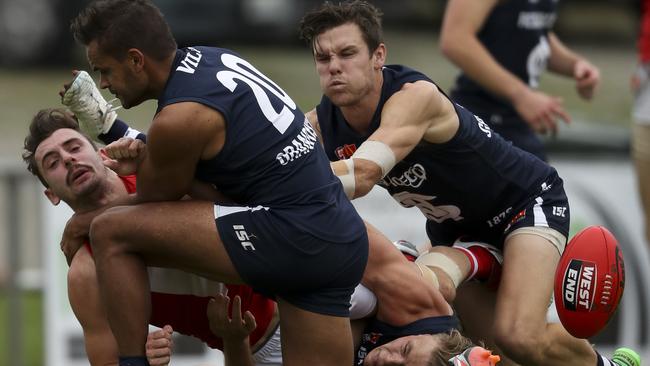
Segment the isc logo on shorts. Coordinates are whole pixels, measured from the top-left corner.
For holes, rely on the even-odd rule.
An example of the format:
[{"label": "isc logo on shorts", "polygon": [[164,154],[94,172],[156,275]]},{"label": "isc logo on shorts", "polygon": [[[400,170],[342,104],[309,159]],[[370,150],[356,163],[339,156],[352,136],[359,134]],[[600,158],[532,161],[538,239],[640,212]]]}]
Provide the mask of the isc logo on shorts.
[{"label": "isc logo on shorts", "polygon": [[596,263],[573,259],[570,263],[565,274],[563,284],[563,298],[564,306],[567,310],[578,311],[589,311],[592,307],[596,285]]},{"label": "isc logo on shorts", "polygon": [[252,243],[251,244],[250,238],[243,225],[233,225],[233,228],[238,239],[244,250],[250,251],[254,251],[256,249],[255,248]]}]

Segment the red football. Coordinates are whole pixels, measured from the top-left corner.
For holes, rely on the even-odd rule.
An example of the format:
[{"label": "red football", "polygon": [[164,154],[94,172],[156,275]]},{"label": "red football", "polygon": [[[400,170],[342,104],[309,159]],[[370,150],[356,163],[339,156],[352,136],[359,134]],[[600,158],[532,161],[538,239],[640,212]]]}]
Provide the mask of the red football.
[{"label": "red football", "polygon": [[554,291],[556,308],[562,324],[569,333],[578,338],[590,338],[603,329],[615,312],[623,293],[625,281],[625,274],[623,256],[616,239],[606,228],[599,226],[589,226],[577,233],[569,242],[558,264],[555,276],[555,286]]}]

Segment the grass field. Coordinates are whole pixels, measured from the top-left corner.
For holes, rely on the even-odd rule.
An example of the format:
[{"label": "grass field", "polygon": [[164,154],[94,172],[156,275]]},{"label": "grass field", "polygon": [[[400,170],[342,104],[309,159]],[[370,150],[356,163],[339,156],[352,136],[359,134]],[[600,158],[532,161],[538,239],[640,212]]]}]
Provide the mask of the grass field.
[{"label": "grass field", "polygon": [[21,358],[25,366],[39,366],[43,364],[43,349],[44,345],[43,332],[43,304],[41,292],[30,292],[24,293],[21,299],[22,311],[22,320],[23,328],[21,329],[23,350],[9,350],[8,347],[10,338],[14,336],[7,328],[8,320],[8,307],[6,295],[3,291],[0,291],[0,322],[3,326],[0,329],[0,366],[17,366],[8,364],[12,352],[22,352]]},{"label": "grass field", "polygon": [[[578,99],[571,81],[548,75],[542,79],[542,89],[552,94],[563,97],[568,110],[574,118],[600,124],[629,125],[629,111],[632,99],[628,89],[628,80],[635,63],[633,39],[627,44],[618,48],[599,48],[595,45],[578,47],[578,51],[588,56],[602,70],[602,84],[596,97],[590,104]],[[60,102],[57,93],[62,84],[70,78],[69,70],[63,69],[35,70],[31,69],[9,70],[0,69],[0,110],[3,116],[0,125],[0,160],[19,161],[28,122],[39,108],[58,106]],[[235,49],[288,92],[304,111],[314,107],[320,99],[318,82],[309,50],[305,48],[278,48],[223,45]],[[439,53],[433,34],[388,33],[387,38],[389,63],[402,63],[425,72],[446,91],[452,84],[457,72]],[[43,358],[43,335],[42,303],[40,293],[27,293],[23,300],[24,350],[7,350],[8,339],[12,336],[5,326],[0,327],[0,366],[7,365],[9,352],[22,352],[26,366],[40,366]],[[149,102],[132,110],[118,112],[120,116],[140,129],[145,130],[155,108],[155,102]],[[0,324],[7,324],[7,306],[4,293],[0,291]],[[80,59],[78,64],[70,67],[87,68],[85,60]]]}]

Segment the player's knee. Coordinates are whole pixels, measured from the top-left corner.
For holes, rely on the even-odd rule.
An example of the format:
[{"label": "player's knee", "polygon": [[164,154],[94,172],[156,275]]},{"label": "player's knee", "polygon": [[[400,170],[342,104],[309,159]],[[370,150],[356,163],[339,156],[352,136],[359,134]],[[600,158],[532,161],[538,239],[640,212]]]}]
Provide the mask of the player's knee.
[{"label": "player's knee", "polygon": [[124,216],[121,211],[125,209],[121,207],[115,207],[107,210],[93,219],[91,224],[89,233],[91,245],[95,258],[100,257],[105,254],[107,250],[118,250],[121,248],[115,243],[119,233],[123,231],[127,223],[124,222]]},{"label": "player's knee", "polygon": [[[93,259],[89,254],[85,253],[81,256],[79,252],[72,260],[67,276],[68,288],[71,289],[78,289],[82,291],[90,286],[95,286],[97,281],[96,276],[96,267]],[[85,248],[81,248],[80,251],[86,250]]]},{"label": "player's knee", "polygon": [[526,363],[542,359],[545,352],[544,346],[541,342],[541,340],[537,333],[523,327],[509,327],[499,326],[497,322],[495,325],[494,339],[497,346],[511,359],[519,363]]}]

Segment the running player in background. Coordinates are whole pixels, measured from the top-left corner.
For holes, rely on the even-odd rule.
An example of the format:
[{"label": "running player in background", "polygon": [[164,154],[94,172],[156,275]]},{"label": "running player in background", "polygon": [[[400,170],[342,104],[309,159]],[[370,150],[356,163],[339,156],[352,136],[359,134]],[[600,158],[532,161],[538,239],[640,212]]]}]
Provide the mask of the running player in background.
[{"label": "running player in background", "polygon": [[[350,295],[361,279],[368,258],[368,238],[361,219],[343,193],[311,128],[291,98],[250,64],[232,51],[209,47],[177,48],[168,26],[158,8],[146,0],[107,0],[92,2],[73,20],[71,28],[76,39],[85,46],[90,65],[101,74],[101,85],[119,98],[123,107],[130,108],[150,99],[158,99],[158,109],[149,129],[145,154],[132,157],[113,155],[119,173],[137,172],[137,192],[127,205],[72,218],[74,226],[86,227],[94,253],[100,291],[120,354],[120,365],[146,365],[145,349],[150,303],[146,265],[177,268],[222,282],[251,284],[255,291],[277,299],[282,330],[284,364],[339,365],[352,363],[352,337],[348,316]],[[194,178],[215,186],[236,203],[227,205],[196,201],[178,201],[189,189]]]},{"label": "running player in background", "polygon": [[636,71],[633,75],[631,85],[635,98],[632,115],[634,123],[632,127],[632,154],[635,164],[642,207],[644,212],[644,230],[646,242],[650,247],[650,0],[640,0],[641,12],[641,22],[637,44],[638,54],[638,63]]},{"label": "running player in background", "polygon": [[[334,170],[350,198],[365,196],[377,183],[403,206],[419,208],[427,219],[426,230],[431,242],[437,245],[452,245],[462,237],[485,242],[504,249],[504,264],[494,314],[477,306],[476,312],[485,311],[485,324],[489,325],[493,315],[492,339],[513,362],[531,365],[607,365],[610,361],[599,355],[587,341],[570,336],[560,324],[547,324],[546,315],[553,288],[555,269],[566,242],[569,226],[569,208],[562,181],[553,168],[531,154],[514,147],[492,131],[484,121],[450,99],[425,75],[401,65],[385,65],[387,50],[382,40],[381,11],[365,1],[353,1],[336,4],[326,3],[303,18],[300,27],[301,36],[310,44],[324,95],[319,105],[307,115],[321,137]],[[418,262],[426,265],[434,252],[419,257]]]},{"label": "running player in background", "polygon": [[558,119],[569,124],[570,118],[564,107],[562,99],[537,90],[540,76],[547,68],[554,73],[575,79],[578,94],[584,99],[591,99],[600,79],[599,69],[563,44],[552,30],[556,17],[557,0],[524,1],[474,0],[450,0],[447,4],[440,36],[440,46],[444,55],[462,70],[450,95],[452,99],[483,119],[491,128],[516,146],[537,156],[543,160],[547,160],[544,145],[536,133],[556,135]]}]

